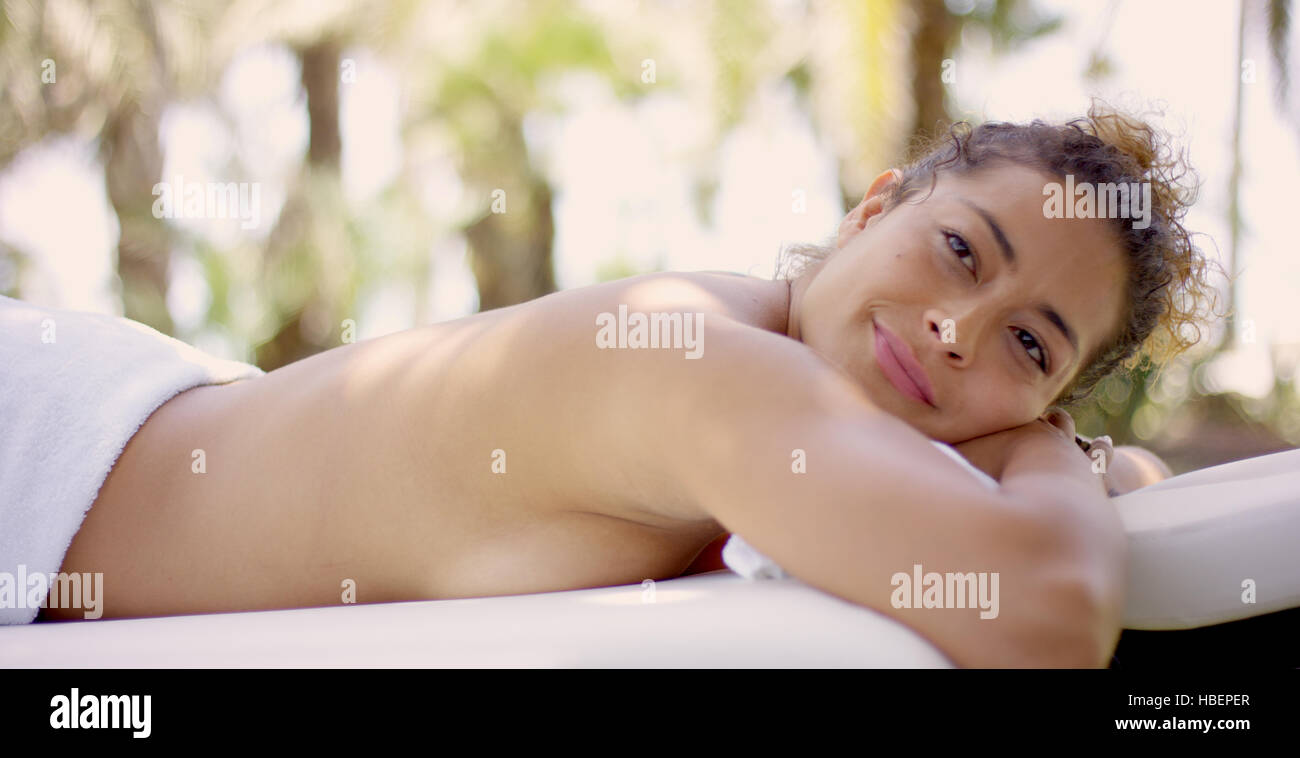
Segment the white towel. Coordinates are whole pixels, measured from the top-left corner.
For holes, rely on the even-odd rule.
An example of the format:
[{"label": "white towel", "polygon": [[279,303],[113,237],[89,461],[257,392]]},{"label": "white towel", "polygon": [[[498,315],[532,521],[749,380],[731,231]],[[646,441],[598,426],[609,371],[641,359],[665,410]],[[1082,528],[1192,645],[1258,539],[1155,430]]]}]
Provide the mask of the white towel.
[{"label": "white towel", "polygon": [[260,375],[264,372],[249,364],[217,359],[135,321],[112,316],[46,308],[0,296],[0,504],[0,623],[30,623],[40,610],[28,595],[30,587],[43,602],[48,592],[48,581],[30,581],[37,573],[47,577],[58,572],[71,542],[124,446],[154,410],[178,393],[201,385],[220,384]]},{"label": "white towel", "polygon": [[[732,570],[748,579],[781,579],[789,576],[780,566],[747,543],[740,535],[733,533],[724,546],[722,553],[723,562]],[[930,440],[936,447],[976,476],[980,483],[995,490],[1001,486],[995,479],[973,465],[952,447],[936,440]]]}]

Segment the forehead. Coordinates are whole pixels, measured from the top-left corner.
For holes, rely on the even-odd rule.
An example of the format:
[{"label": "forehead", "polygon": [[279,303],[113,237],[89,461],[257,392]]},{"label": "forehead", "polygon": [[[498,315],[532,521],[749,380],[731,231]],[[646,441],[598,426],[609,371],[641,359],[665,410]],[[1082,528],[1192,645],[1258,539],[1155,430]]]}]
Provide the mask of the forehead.
[{"label": "forehead", "polygon": [[[941,171],[933,194],[923,203],[940,217],[960,226],[960,232],[976,235],[973,242],[988,275],[998,280],[996,287],[1018,301],[1047,304],[1056,309],[1078,334],[1081,361],[1118,328],[1125,296],[1126,262],[1114,220],[1090,218],[1051,218],[1044,212],[1045,187],[1063,180],[1046,172],[1006,163],[981,168],[965,175]],[[1017,259],[1014,272],[1007,264],[999,240],[982,216],[986,215],[996,224]]]}]

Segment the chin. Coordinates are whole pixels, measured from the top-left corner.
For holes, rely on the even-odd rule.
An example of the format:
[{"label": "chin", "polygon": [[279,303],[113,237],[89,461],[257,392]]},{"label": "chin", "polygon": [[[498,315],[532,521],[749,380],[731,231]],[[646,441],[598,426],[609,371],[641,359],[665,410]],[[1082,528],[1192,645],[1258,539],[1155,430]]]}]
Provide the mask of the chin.
[{"label": "chin", "polygon": [[940,439],[940,441],[947,441],[940,438],[946,435],[936,435],[931,424],[919,420],[918,415],[914,411],[910,414],[901,411],[895,406],[877,402],[877,407],[910,426],[924,435],[933,439]]}]

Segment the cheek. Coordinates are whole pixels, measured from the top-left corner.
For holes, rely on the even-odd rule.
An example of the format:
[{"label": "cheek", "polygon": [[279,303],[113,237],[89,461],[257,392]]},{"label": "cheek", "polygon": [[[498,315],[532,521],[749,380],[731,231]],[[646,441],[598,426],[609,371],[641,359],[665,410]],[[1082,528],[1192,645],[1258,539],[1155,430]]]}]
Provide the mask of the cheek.
[{"label": "cheek", "polygon": [[1023,425],[1037,418],[1042,412],[1036,410],[1037,397],[1032,395],[1027,388],[995,373],[963,380],[961,390],[964,402],[962,410],[958,412],[963,426],[968,428],[976,436]]},{"label": "cheek", "polygon": [[836,266],[837,260],[831,260],[816,276],[805,291],[801,306],[801,333],[805,335],[806,341],[815,337],[824,338],[842,329],[848,315],[856,309],[862,296],[851,288],[852,276],[841,266]]}]

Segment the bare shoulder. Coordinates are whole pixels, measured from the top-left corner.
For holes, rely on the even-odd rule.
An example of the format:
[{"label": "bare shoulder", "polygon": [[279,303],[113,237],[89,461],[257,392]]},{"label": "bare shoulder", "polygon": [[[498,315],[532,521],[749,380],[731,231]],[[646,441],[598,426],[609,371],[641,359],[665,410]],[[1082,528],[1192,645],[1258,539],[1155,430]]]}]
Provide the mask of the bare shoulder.
[{"label": "bare shoulder", "polygon": [[583,309],[589,314],[616,313],[621,305],[628,313],[703,314],[707,316],[720,316],[767,331],[785,333],[788,319],[789,283],[782,280],[775,281],[721,272],[661,272],[636,276],[591,286],[559,292],[526,305],[544,308],[555,306]]},{"label": "bare shoulder", "polygon": [[712,519],[685,494],[679,474],[680,457],[693,455],[702,436],[717,433],[715,424],[728,422],[731,412],[772,403],[774,385],[810,391],[814,385],[797,380],[782,381],[775,374],[795,376],[815,369],[820,361],[808,347],[785,335],[789,289],[785,282],[714,273],[663,273],[638,276],[578,289],[562,291],[522,306],[508,331],[522,336],[508,352],[516,369],[528,363],[529,387],[540,387],[538,377],[547,377],[545,392],[528,389],[537,399],[528,405],[569,430],[562,438],[549,443],[562,459],[580,461],[602,497],[634,500],[633,506],[656,518],[696,521]]}]

